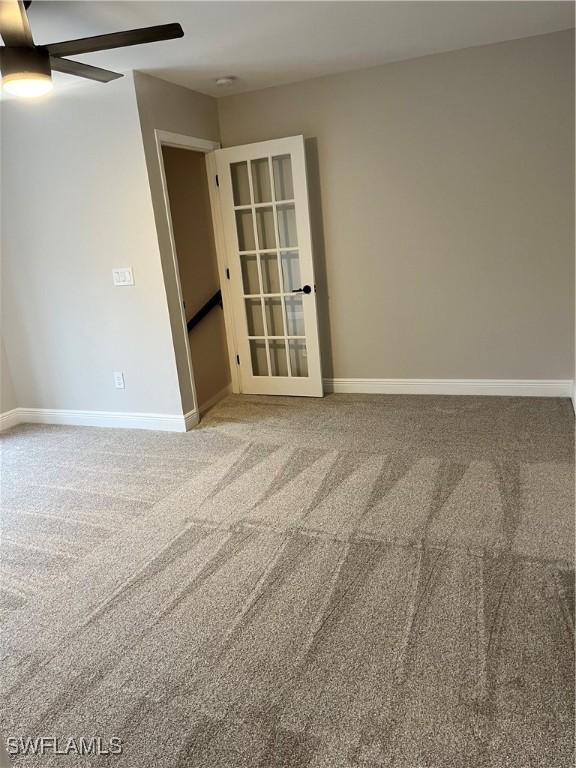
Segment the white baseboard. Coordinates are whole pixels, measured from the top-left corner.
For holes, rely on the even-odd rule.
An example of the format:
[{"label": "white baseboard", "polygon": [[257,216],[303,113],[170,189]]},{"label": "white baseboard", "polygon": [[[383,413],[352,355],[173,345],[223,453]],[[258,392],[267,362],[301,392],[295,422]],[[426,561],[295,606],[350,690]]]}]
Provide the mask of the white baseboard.
[{"label": "white baseboard", "polygon": [[225,397],[232,391],[230,383],[222,389],[213,396],[199,406],[200,415],[202,415],[212,407],[218,402]]},{"label": "white baseboard", "polygon": [[199,423],[199,410],[193,410],[184,414],[185,431],[188,431]]},{"label": "white baseboard", "polygon": [[[324,380],[325,392],[361,394],[477,395],[523,396],[542,397],[565,397],[570,398],[576,412],[576,384],[571,380],[483,380],[431,379],[362,379],[337,378]],[[184,432],[199,424],[199,410],[194,410],[184,414],[159,414],[47,409],[17,408],[0,414],[0,432],[22,423],[30,423],[124,428],[179,432]],[[232,390],[228,386],[200,407],[200,413],[204,413]]]},{"label": "white baseboard", "polygon": [[325,392],[344,393],[443,395],[486,395],[548,397],[574,397],[574,384],[573,380],[503,380],[437,379],[367,379],[336,378],[332,379],[324,379]]},{"label": "white baseboard", "polygon": [[185,432],[198,422],[198,411],[192,411],[184,415],[110,412],[104,411],[88,411],[74,410],[17,408],[0,416],[0,431],[21,423],[28,423],[106,427],[155,430],[162,431]]},{"label": "white baseboard", "polygon": [[0,432],[15,426],[20,423],[19,414],[19,409],[17,408],[0,414]]}]

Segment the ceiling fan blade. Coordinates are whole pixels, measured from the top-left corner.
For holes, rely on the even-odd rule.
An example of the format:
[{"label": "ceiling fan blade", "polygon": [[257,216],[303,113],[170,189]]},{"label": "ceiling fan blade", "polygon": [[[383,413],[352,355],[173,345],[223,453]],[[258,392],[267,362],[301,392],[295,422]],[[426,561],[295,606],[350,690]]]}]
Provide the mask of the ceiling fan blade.
[{"label": "ceiling fan blade", "polygon": [[180,24],[172,23],[131,30],[60,42],[45,46],[51,55],[62,56],[69,56],[160,41],[183,37],[184,33]]},{"label": "ceiling fan blade", "polygon": [[24,3],[20,0],[0,0],[0,34],[6,47],[33,47],[34,43]]},{"label": "ceiling fan blade", "polygon": [[54,56],[50,56],[50,65],[52,70],[55,71],[105,83],[106,83],[124,76],[122,74],[89,65],[79,62]]}]

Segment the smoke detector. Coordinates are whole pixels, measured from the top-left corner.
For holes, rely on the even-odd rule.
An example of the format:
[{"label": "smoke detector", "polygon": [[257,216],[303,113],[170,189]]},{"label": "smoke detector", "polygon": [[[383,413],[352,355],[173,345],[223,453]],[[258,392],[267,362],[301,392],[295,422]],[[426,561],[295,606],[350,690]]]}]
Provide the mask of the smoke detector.
[{"label": "smoke detector", "polygon": [[220,77],[215,80],[215,85],[221,88],[225,88],[229,87],[235,83],[237,79],[234,75],[230,75]]}]

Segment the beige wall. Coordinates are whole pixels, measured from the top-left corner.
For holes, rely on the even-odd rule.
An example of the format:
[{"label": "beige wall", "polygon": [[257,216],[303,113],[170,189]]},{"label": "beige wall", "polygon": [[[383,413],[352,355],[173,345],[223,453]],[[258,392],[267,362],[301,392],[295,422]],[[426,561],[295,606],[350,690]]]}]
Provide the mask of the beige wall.
[{"label": "beige wall", "polygon": [[0,414],[13,410],[18,404],[16,396],[5,350],[3,338],[0,336]]},{"label": "beige wall", "polygon": [[[54,92],[47,100],[28,102],[2,100],[2,318],[2,334],[11,375],[20,407],[167,414],[182,414],[165,293],[161,288],[162,275],[133,82],[129,76],[108,85],[78,82]],[[135,287],[113,287],[112,268],[133,266]],[[114,389],[113,371],[125,371],[126,390]]]},{"label": "beige wall", "polygon": [[311,201],[315,222],[320,291],[327,293],[327,321],[322,334],[326,377],[560,379],[573,377],[574,217],[573,31],[463,50],[218,100],[221,133],[224,146],[304,133],[308,143]]},{"label": "beige wall", "polygon": [[[163,147],[164,166],[170,202],[170,208],[177,253],[181,285],[187,319],[191,318],[220,287],[212,223],[208,184],[204,154],[174,147]],[[197,399],[200,409],[230,384],[230,379],[223,314],[219,308],[215,308],[193,329],[189,335]]]},{"label": "beige wall", "polygon": [[[227,145],[302,133],[308,138],[311,194],[321,299],[328,299],[323,338],[327,376],[401,378],[573,378],[574,219],[573,34],[568,32],[434,56],[219,100],[222,136]],[[154,140],[155,128],[218,141],[218,118],[215,100],[143,75],[136,75],[137,95],[130,76],[104,87],[78,83],[41,103],[2,101],[2,303],[1,324],[6,356],[1,362],[2,411],[15,407],[177,414],[193,406],[191,390],[181,391],[176,370],[185,342],[168,261],[171,257]],[[132,265],[135,288],[114,288],[112,267]],[[127,390],[115,390],[111,376],[116,369],[125,371]]]},{"label": "beige wall", "polygon": [[219,131],[216,101],[212,98],[141,73],[135,73],[134,77],[151,194],[162,263],[165,288],[168,305],[179,380],[182,406],[185,413],[195,409],[194,395],[190,380],[188,366],[185,334],[181,322],[180,305],[174,271],[167,214],[161,182],[161,173],[155,140],[154,130],[161,130],[196,138],[219,141]]}]

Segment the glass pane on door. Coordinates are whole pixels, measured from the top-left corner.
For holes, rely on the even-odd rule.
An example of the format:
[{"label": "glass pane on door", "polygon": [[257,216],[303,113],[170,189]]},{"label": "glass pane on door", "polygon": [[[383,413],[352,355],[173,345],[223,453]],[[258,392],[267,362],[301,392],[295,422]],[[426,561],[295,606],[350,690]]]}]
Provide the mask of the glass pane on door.
[{"label": "glass pane on door", "polygon": [[284,289],[287,293],[298,289],[302,284],[300,273],[300,264],[298,251],[285,251],[280,254],[282,274]]},{"label": "glass pane on door", "polygon": [[294,197],[292,176],[291,161],[290,155],[278,156],[272,159],[273,166],[274,185],[275,193],[275,199],[279,201],[282,200],[292,200]]},{"label": "glass pane on door", "polygon": [[252,174],[252,180],[254,195],[254,203],[263,203],[270,202],[272,199],[270,174],[268,158],[262,158],[251,162]]},{"label": "glass pane on door", "polygon": [[280,336],[284,336],[284,329],[282,307],[282,300],[279,298],[264,298],[267,331],[267,335],[275,337]]},{"label": "glass pane on door", "polygon": [[296,296],[292,295],[286,297],[285,301],[286,311],[286,320],[288,336],[305,336],[304,315],[302,300],[300,295]]},{"label": "glass pane on door", "polygon": [[253,216],[251,210],[240,210],[236,212],[236,222],[238,237],[239,250],[242,252],[255,250],[255,242],[253,222]]},{"label": "glass pane on door", "polygon": [[262,340],[251,340],[250,343],[252,369],[254,376],[268,376],[268,367],[266,347],[266,341]]},{"label": "glass pane on door", "polygon": [[254,254],[247,255],[241,255],[241,260],[243,283],[244,295],[255,295],[260,294],[260,286],[258,266],[258,257]]},{"label": "glass pane on door", "polygon": [[233,194],[234,203],[236,206],[245,205],[250,205],[250,194],[247,162],[240,162],[231,165],[231,170]]},{"label": "glass pane on door", "polygon": [[291,155],[265,156],[230,165],[239,254],[241,265],[246,325],[249,339],[252,374],[259,377],[309,377],[308,367],[304,310],[302,293],[293,293],[302,287]]},{"label": "glass pane on door", "polygon": [[303,340],[288,340],[289,349],[289,353],[292,376],[299,377],[308,377],[308,372],[307,353],[306,342]]},{"label": "glass pane on door", "polygon": [[260,259],[262,274],[262,279],[263,293],[273,294],[277,293],[281,293],[281,287],[278,266],[278,257],[276,253],[265,253],[260,255]]},{"label": "glass pane on door", "polygon": [[247,318],[248,332],[251,337],[253,336],[264,337],[265,334],[262,311],[262,303],[260,298],[250,298],[245,300],[246,314]]},{"label": "glass pane on door", "polygon": [[286,345],[284,340],[270,340],[269,345],[271,373],[272,376],[287,376],[288,372],[286,350]]},{"label": "glass pane on door", "polygon": [[256,213],[258,244],[260,250],[271,250],[276,248],[276,240],[274,214],[274,208],[257,208]]},{"label": "glass pane on door", "polygon": [[278,226],[280,246],[286,248],[296,247],[298,245],[297,240],[296,228],[295,209],[293,204],[278,206],[277,210],[278,214]]}]

